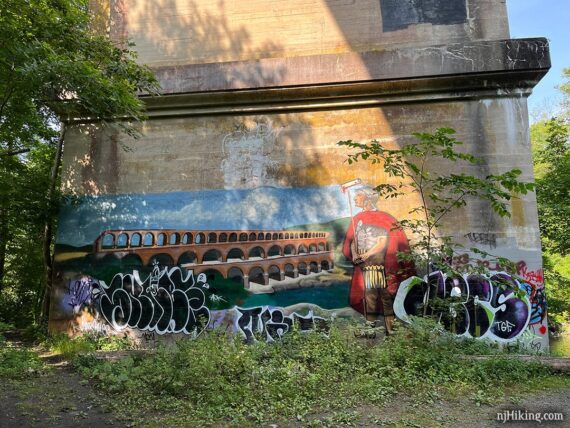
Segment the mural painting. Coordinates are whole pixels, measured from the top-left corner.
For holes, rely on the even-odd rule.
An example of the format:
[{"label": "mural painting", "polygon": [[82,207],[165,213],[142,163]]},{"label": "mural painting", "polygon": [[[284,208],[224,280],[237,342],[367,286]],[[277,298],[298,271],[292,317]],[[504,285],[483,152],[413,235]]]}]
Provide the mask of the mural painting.
[{"label": "mural painting", "polygon": [[[526,293],[526,299],[512,295],[498,287],[494,278],[455,278],[459,285],[451,287],[449,278],[438,279],[443,285],[434,286],[434,274],[411,288],[409,280],[417,274],[413,263],[400,261],[397,254],[410,252],[409,236],[396,226],[414,202],[408,194],[401,202],[380,200],[373,188],[379,179],[366,169],[323,170],[321,158],[301,147],[289,151],[291,159],[282,159],[284,145],[300,144],[299,130],[288,128],[284,119],[277,122],[268,119],[228,128],[232,131],[219,136],[220,157],[212,161],[219,182],[209,190],[202,189],[201,177],[213,170],[186,169],[175,187],[185,191],[170,191],[90,194],[71,199],[62,207],[56,243],[55,278],[51,325],[63,330],[101,334],[128,333],[151,345],[173,336],[195,337],[212,328],[231,331],[249,341],[278,339],[294,328],[327,332],[333,318],[351,318],[391,333],[395,317],[410,322],[410,315],[417,315],[426,290],[431,286],[442,300],[452,299],[455,315],[437,314],[448,329],[460,335],[506,342],[523,340],[535,349],[547,339],[544,288],[540,270],[531,270],[525,261],[518,262],[517,272],[510,272],[512,283]],[[504,251],[501,234],[469,228],[458,235],[467,244]],[[471,257],[467,254],[453,258],[453,267],[459,270]],[[488,271],[504,270],[485,261]],[[290,166],[304,161],[302,171]]]},{"label": "mural painting", "polygon": [[[314,329],[326,331],[330,318],[339,314],[357,314],[348,304],[352,264],[339,252],[351,219],[343,214],[350,210],[338,185],[329,188],[301,189],[259,188],[235,191],[180,192],[169,194],[86,197],[65,207],[58,242],[57,266],[61,277],[66,283],[64,295],[56,312],[61,319],[81,316],[78,328],[101,331],[133,329],[160,335],[179,333],[196,337],[205,329],[224,325],[243,335],[246,340],[273,340],[283,335],[295,324],[302,330]],[[332,213],[308,209],[307,206],[323,207],[323,200],[332,202]],[[272,217],[260,215],[272,203],[282,212]],[[205,205],[217,200],[220,209],[208,210],[214,214],[203,214]],[[305,212],[306,224],[293,222]],[[89,313],[93,319],[84,320],[83,313]],[[234,219],[227,212],[237,213]]]},{"label": "mural painting", "polygon": [[[416,273],[412,263],[399,261],[398,252],[410,252],[408,238],[393,215],[379,209],[378,194],[359,178],[339,186],[293,189],[271,187],[242,190],[86,197],[64,208],[58,242],[57,266],[66,285],[57,311],[61,319],[74,319],[78,330],[106,334],[119,331],[138,331],[154,343],[157,335],[176,334],[196,337],[207,329],[222,328],[240,335],[247,341],[279,339],[295,326],[301,331],[316,330],[326,333],[335,317],[356,317],[376,326],[382,324],[390,335],[395,317],[410,323],[410,315],[421,315],[427,291],[443,300],[451,299],[451,311],[428,315],[438,318],[448,330],[459,335],[505,342],[525,339],[534,348],[543,334],[546,308],[540,271],[529,271],[525,262],[518,262],[516,276],[504,272],[448,278],[442,272],[435,272],[419,281],[413,279]],[[499,285],[506,282],[525,292],[523,298]],[[466,254],[453,260],[454,267],[460,270],[470,257]],[[81,221],[81,235],[65,232]],[[259,215],[256,207],[267,210],[269,204],[273,216]],[[218,202],[205,216],[205,203]],[[533,325],[537,333],[529,340],[528,331]],[[84,216],[85,212],[100,212],[97,216]]]},{"label": "mural painting", "polygon": [[[130,329],[150,335],[181,334],[196,337],[206,329],[219,328],[231,329],[249,342],[257,340],[274,341],[286,334],[295,325],[302,331],[314,330],[327,332],[335,316],[362,317],[370,324],[383,323],[388,334],[392,332],[394,317],[410,323],[410,316],[421,316],[428,291],[439,298],[451,301],[450,310],[428,314],[439,319],[448,330],[459,335],[502,342],[526,340],[535,348],[540,345],[528,337],[529,327],[536,326],[537,337],[545,334],[544,321],[546,306],[541,271],[529,271],[525,262],[518,262],[516,276],[503,272],[450,278],[438,271],[418,281],[413,263],[398,260],[398,252],[410,252],[408,239],[393,216],[379,209],[378,193],[358,178],[341,186],[313,189],[291,189],[265,188],[263,203],[273,196],[285,206],[276,229],[276,220],[255,214],[248,222],[256,228],[238,229],[239,216],[232,221],[229,215],[219,229],[194,228],[212,223],[197,215],[206,196],[216,201],[215,195],[134,195],[85,199],[72,207],[62,218],[62,223],[78,221],[83,210],[99,209],[108,212],[104,222],[112,226],[100,233],[98,216],[88,225],[83,225],[86,241],[92,228],[95,239],[82,247],[60,245],[58,268],[71,273],[59,311],[75,316],[87,311],[93,318],[83,323],[79,329],[105,333]],[[146,223],[155,226],[161,221],[181,228],[139,228],[119,227],[122,221],[139,222],[139,217],[128,217],[138,204],[157,207],[146,211]],[[253,202],[259,188],[237,192],[220,204],[232,209]],[[333,218],[321,218],[319,222],[309,222],[317,211],[307,211],[305,206],[324,202],[329,206],[319,213],[333,212]],[[452,260],[456,270],[469,262],[469,255],[465,254]],[[502,286],[505,282],[525,292],[523,297]],[[292,218],[303,217],[302,212],[308,213],[306,224],[295,224]],[[184,220],[177,213],[180,203],[188,215]],[[485,265],[490,270],[500,270],[500,266]]]},{"label": "mural painting", "polygon": [[[349,227],[346,233],[343,245],[343,255],[354,264],[349,300],[352,308],[364,315],[365,319],[372,322],[376,320],[379,315],[383,315],[386,331],[392,333],[394,318],[393,299],[402,280],[414,274],[413,265],[400,262],[398,258],[398,252],[410,252],[408,241],[403,230],[398,227],[397,220],[389,214],[378,210],[378,194],[370,187],[362,187],[355,191],[354,203],[361,211],[351,218]],[[344,185],[342,189],[349,194],[351,187],[362,184],[359,179]]]}]

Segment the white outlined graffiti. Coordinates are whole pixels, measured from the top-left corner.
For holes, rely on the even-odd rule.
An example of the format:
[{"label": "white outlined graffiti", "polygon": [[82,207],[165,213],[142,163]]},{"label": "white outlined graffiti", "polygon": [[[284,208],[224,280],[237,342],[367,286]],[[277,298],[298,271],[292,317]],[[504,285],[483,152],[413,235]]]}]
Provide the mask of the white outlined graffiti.
[{"label": "white outlined graffiti", "polygon": [[[440,314],[438,316],[447,315],[447,319],[442,319],[444,326],[449,330],[461,336],[488,339],[498,342],[510,342],[519,338],[528,327],[531,315],[531,306],[528,293],[521,297],[517,296],[512,289],[518,289],[527,292],[527,288],[510,275],[504,272],[493,272],[488,275],[466,275],[455,277],[450,277],[439,271],[430,274],[422,280],[418,278],[409,278],[401,284],[394,302],[394,308],[396,316],[406,322],[411,322],[410,315],[420,315],[428,294],[445,300],[455,298],[457,302],[451,303],[449,308],[450,314]],[[503,285],[509,283],[510,288]]]},{"label": "white outlined graffiti", "polygon": [[328,332],[330,328],[330,322],[324,318],[313,315],[311,310],[305,317],[296,313],[286,316],[281,309],[262,306],[263,307],[245,308],[235,307],[236,315],[234,325],[235,330],[240,332],[248,343],[255,341],[256,337],[271,342],[281,338],[296,324],[301,332],[315,330],[317,331]]},{"label": "white outlined graffiti", "polygon": [[[161,268],[155,263],[152,273],[142,281],[137,270],[133,270],[132,274],[116,273],[109,286],[103,281],[93,282],[93,293],[99,313],[115,330],[122,330],[128,327],[156,333],[162,335],[168,333],[182,333],[196,337],[208,326],[210,319],[210,310],[205,306],[206,298],[202,288],[207,288],[207,284],[194,281],[193,271],[189,271],[185,274],[179,267]],[[204,281],[204,276],[198,278]]]}]

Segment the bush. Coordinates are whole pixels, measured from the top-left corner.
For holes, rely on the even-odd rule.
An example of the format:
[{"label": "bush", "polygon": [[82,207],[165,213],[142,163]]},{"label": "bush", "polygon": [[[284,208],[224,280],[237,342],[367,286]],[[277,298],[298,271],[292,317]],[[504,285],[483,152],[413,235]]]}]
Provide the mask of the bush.
[{"label": "bush", "polygon": [[13,330],[15,327],[11,324],[0,321],[0,333],[4,332],[5,331]]}]

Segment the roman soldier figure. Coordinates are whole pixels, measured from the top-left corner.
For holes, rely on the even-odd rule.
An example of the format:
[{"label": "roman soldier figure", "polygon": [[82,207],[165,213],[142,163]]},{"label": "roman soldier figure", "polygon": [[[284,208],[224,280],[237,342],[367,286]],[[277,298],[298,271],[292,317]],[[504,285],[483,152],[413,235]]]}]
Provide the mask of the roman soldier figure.
[{"label": "roman soldier figure", "polygon": [[408,240],[403,230],[399,228],[397,220],[389,214],[377,209],[378,195],[372,188],[364,187],[356,191],[354,199],[356,207],[363,210],[353,217],[346,234],[343,249],[344,256],[354,264],[354,269],[350,292],[350,306],[364,315],[367,321],[374,321],[383,314],[387,333],[391,334],[394,318],[393,301],[400,283],[405,279],[414,274],[413,263],[398,260],[398,252],[406,253],[410,251]]}]

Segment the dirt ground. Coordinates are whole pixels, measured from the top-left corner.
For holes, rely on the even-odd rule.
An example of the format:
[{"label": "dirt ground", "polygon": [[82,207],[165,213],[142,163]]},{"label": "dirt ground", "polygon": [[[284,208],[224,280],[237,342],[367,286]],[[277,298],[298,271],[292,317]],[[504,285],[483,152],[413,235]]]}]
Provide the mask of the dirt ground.
[{"label": "dirt ground", "polygon": [[[570,427],[570,387],[562,390],[553,390],[538,394],[530,395],[522,399],[515,399],[511,397],[505,397],[501,402],[494,405],[484,405],[478,406],[466,397],[455,400],[436,401],[427,405],[419,405],[405,400],[383,409],[375,408],[368,408],[368,421],[361,419],[361,426],[422,427],[462,427],[477,428],[506,426],[511,428],[518,427]],[[498,419],[498,415],[512,410],[531,413],[542,413],[549,412],[562,413],[564,421],[554,422],[509,421],[504,423]],[[361,409],[360,414],[366,414],[367,410]]]},{"label": "dirt ground", "polygon": [[[314,415],[302,421],[291,421],[287,423],[269,423],[263,426],[276,428],[287,427],[320,426],[324,427],[351,426],[371,427],[378,426],[403,427],[494,427],[502,426],[515,427],[570,427],[570,387],[548,389],[528,395],[517,394],[501,398],[495,404],[477,406],[469,396],[443,400],[435,396],[427,405],[403,396],[394,398],[391,403],[382,407],[365,406],[330,415]],[[132,427],[133,423],[117,420],[109,409],[109,400],[81,378],[61,357],[43,356],[50,370],[40,373],[33,373],[23,381],[9,381],[0,383],[0,427],[109,427]],[[556,412],[564,414],[564,421],[540,423],[529,421],[501,423],[497,416],[507,410],[535,413]],[[16,342],[19,347],[28,345]]]},{"label": "dirt ground", "polygon": [[[75,427],[79,426],[90,427],[125,426],[125,424],[117,424],[113,417],[105,407],[103,398],[94,391],[71,367],[61,356],[53,356],[39,353],[49,369],[38,373],[31,372],[28,378],[22,381],[4,380],[0,383],[0,428],[9,427]],[[4,334],[14,346],[32,348],[31,345],[20,340],[19,335]]]}]

